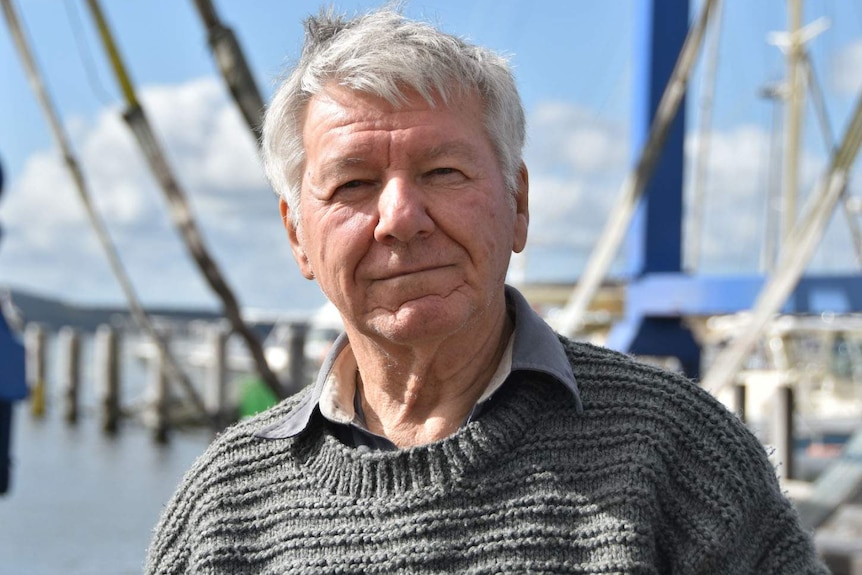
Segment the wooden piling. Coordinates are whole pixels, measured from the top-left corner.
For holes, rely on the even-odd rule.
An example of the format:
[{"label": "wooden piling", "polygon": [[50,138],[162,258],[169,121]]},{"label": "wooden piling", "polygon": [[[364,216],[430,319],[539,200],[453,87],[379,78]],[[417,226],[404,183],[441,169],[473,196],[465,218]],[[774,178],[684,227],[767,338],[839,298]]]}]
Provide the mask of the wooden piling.
[{"label": "wooden piling", "polygon": [[58,334],[58,350],[61,361],[60,376],[59,380],[63,401],[63,412],[65,421],[71,425],[78,421],[79,409],[80,363],[80,335],[73,327],[62,327]]},{"label": "wooden piling", "polygon": [[44,329],[40,324],[31,323],[26,326],[24,335],[26,355],[26,378],[30,396],[30,408],[32,416],[40,418],[44,416],[46,409],[46,345],[47,337]]},{"label": "wooden piling", "polygon": [[289,357],[289,369],[288,394],[294,394],[301,390],[306,385],[306,374],[305,347],[306,337],[308,330],[308,324],[304,322],[296,322],[291,324],[290,328]]},{"label": "wooden piling", "polygon": [[745,384],[741,383],[735,383],[733,390],[733,403],[734,411],[741,421],[745,424],[746,418],[747,388]]},{"label": "wooden piling", "polygon": [[791,385],[780,385],[776,390],[775,417],[775,438],[776,456],[779,463],[777,471],[781,480],[795,479],[794,444],[794,391]]},{"label": "wooden piling", "polygon": [[101,426],[103,431],[108,434],[115,434],[118,429],[120,414],[120,390],[118,352],[118,338],[114,329],[107,325],[102,325],[97,328],[94,341],[96,368],[96,376],[100,398]]},{"label": "wooden piling", "polygon": [[226,354],[229,331],[222,323],[215,323],[210,326],[207,333],[208,345],[211,355],[211,360],[207,370],[205,385],[205,404],[208,412],[212,417],[218,427],[222,428],[227,425],[229,416],[226,385],[227,381],[227,365]]},{"label": "wooden piling", "polygon": [[168,381],[165,373],[164,364],[166,360],[164,349],[160,346],[156,346],[156,352],[150,366],[148,399],[148,416],[153,440],[160,445],[168,442]]}]

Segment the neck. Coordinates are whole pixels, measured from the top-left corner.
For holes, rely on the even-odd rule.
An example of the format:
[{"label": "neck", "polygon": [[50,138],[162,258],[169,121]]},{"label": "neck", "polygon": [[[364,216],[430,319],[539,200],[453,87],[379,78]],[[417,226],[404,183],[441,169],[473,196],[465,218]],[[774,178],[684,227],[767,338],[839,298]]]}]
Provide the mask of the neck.
[{"label": "neck", "polygon": [[366,338],[351,339],[351,344],[359,366],[357,385],[369,430],[386,437],[401,448],[429,443],[449,436],[461,426],[484,391],[498,366],[513,330],[513,323],[503,308],[492,323],[492,327],[478,334],[475,330],[431,344],[385,348]]}]

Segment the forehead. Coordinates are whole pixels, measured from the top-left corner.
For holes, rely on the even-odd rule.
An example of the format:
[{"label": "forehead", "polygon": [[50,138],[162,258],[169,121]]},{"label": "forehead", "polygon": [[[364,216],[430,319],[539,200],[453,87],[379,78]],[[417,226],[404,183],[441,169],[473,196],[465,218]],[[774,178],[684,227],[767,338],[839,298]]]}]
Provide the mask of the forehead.
[{"label": "forehead", "polygon": [[341,155],[347,147],[354,153],[373,152],[385,139],[389,145],[405,144],[433,155],[446,148],[467,153],[469,148],[486,148],[489,144],[484,125],[481,101],[477,95],[469,94],[451,98],[447,104],[438,99],[432,104],[415,92],[407,92],[404,101],[396,104],[375,95],[359,92],[338,86],[330,86],[323,92],[311,98],[306,109],[303,128],[303,143],[308,160],[317,159],[334,154]]}]

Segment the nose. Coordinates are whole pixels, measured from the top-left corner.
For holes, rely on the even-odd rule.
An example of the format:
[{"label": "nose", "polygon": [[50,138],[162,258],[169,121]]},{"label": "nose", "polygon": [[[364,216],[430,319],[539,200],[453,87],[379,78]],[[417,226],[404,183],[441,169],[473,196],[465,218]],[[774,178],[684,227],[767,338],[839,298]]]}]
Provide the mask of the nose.
[{"label": "nose", "polygon": [[386,182],[378,199],[378,220],[375,230],[375,238],[378,242],[387,243],[398,242],[407,243],[417,237],[423,237],[429,235],[433,230],[435,225],[427,210],[426,198],[420,187],[405,178],[392,178]]}]

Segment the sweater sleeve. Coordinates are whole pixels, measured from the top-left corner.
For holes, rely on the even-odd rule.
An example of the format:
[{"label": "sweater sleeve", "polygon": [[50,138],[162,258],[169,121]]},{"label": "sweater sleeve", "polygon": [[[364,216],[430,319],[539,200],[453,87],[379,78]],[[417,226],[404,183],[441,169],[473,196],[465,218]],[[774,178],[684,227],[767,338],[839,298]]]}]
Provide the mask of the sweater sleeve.
[{"label": "sweater sleeve", "polygon": [[223,431],[196,461],[185,475],[179,486],[166,506],[154,531],[147,554],[144,570],[144,575],[175,575],[201,573],[200,561],[206,561],[211,548],[212,529],[223,519],[226,495],[235,493],[237,479],[243,476],[235,470],[241,467],[249,453],[256,453],[264,444],[272,449],[278,449],[268,443],[261,444],[255,433],[283,417],[300,402],[305,391],[289,398],[272,408]]},{"label": "sweater sleeve", "polygon": [[144,573],[148,575],[175,575],[192,573],[190,559],[196,532],[197,518],[202,501],[206,498],[206,479],[213,464],[213,447],[194,464],[187,473],[164,510],[154,532],[148,551]]},{"label": "sweater sleeve", "polygon": [[669,448],[665,455],[669,471],[660,502],[668,530],[659,535],[669,556],[673,573],[697,574],[718,573],[756,573],[760,575],[829,574],[828,570],[818,557],[811,538],[801,526],[794,507],[782,492],[773,468],[762,445],[739,420],[711,396],[688,381],[680,379],[673,382],[677,392],[667,407],[676,417],[667,418],[675,424],[667,431]]}]

